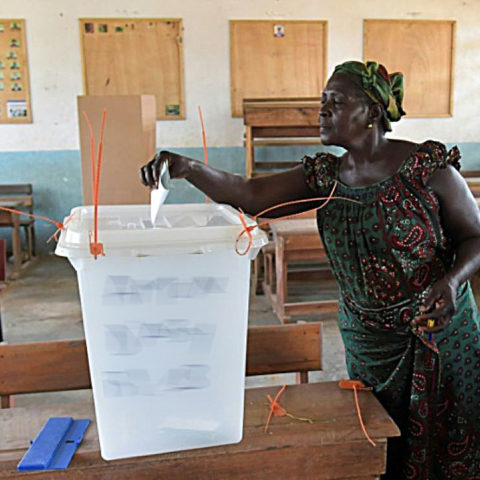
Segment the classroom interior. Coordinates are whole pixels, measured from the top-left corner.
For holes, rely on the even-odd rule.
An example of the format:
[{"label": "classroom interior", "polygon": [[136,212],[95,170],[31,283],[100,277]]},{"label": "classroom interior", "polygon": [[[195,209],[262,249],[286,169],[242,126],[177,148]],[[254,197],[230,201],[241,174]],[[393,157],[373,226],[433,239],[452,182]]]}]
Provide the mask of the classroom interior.
[{"label": "classroom interior", "polygon": [[[319,151],[342,152],[339,148],[320,145],[317,116],[322,88],[335,65],[348,60],[376,60],[406,74],[406,117],[396,124],[389,138],[406,138],[417,143],[433,138],[461,150],[462,171],[475,196],[480,196],[480,120],[478,114],[480,83],[479,4],[470,0],[414,0],[395,1],[305,0],[204,0],[84,1],[80,2],[20,0],[0,4],[0,207],[21,209],[41,217],[33,222],[3,210],[0,219],[0,319],[0,346],[85,339],[77,274],[67,258],[55,254],[56,240],[51,238],[75,207],[92,204],[96,182],[91,173],[90,129],[83,112],[87,112],[98,144],[103,110],[107,110],[102,173],[99,185],[99,206],[149,204],[148,190],[140,184],[138,169],[161,150],[169,150],[197,159],[219,169],[250,177],[274,173],[298,164],[302,157]],[[321,368],[307,373],[309,383],[336,382],[347,377],[342,339],[336,321],[338,291],[317,232],[313,214],[265,229],[269,242],[249,264],[248,294],[248,327],[321,323]],[[12,395],[2,407],[31,409],[93,401],[90,388]],[[166,205],[209,205],[205,196],[185,180],[170,181]],[[246,377],[246,388],[297,385],[301,375],[292,369]],[[340,474],[340,468],[322,478],[379,479],[380,459],[374,469]],[[480,295],[480,280],[473,278],[474,293]],[[223,478],[247,478],[223,472]],[[166,465],[158,460],[157,473]]]}]

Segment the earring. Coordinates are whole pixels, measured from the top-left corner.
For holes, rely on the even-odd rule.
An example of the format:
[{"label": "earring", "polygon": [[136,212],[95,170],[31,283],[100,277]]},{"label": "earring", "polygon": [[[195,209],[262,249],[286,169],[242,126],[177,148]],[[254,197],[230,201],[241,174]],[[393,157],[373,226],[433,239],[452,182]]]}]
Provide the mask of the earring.
[{"label": "earring", "polygon": [[371,123],[370,122],[367,126],[367,129],[372,129],[373,128],[373,124]]}]

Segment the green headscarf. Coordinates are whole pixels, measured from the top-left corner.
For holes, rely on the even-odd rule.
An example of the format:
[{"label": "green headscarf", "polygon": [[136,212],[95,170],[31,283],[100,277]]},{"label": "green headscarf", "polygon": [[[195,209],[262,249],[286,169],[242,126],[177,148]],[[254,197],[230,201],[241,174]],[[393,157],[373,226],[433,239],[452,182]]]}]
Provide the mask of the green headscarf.
[{"label": "green headscarf", "polygon": [[404,79],[403,74],[398,73],[389,74],[384,66],[376,62],[370,61],[364,63],[357,61],[349,61],[335,67],[334,73],[346,73],[374,102],[378,103],[384,107],[384,113],[383,122],[387,131],[391,131],[391,121],[398,121],[405,113],[402,106],[404,91]]}]

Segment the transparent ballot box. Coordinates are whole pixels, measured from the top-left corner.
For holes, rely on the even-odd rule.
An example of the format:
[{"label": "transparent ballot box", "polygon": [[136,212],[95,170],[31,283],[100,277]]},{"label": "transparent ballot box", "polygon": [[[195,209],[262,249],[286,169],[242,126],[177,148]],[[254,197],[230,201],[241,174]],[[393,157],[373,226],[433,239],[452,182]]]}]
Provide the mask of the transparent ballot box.
[{"label": "transparent ballot box", "polygon": [[[236,211],[229,206],[213,204],[184,204],[180,205],[164,205],[156,228],[151,226],[149,205],[99,206],[98,241],[104,244],[105,255],[94,259],[89,250],[89,234],[93,229],[93,207],[76,207],[61,234],[55,254],[67,257],[77,272],[101,453],[105,460],[190,449],[239,442],[242,436],[250,261],[268,240],[260,229],[253,229],[251,248],[246,256],[235,253],[235,242],[243,227]],[[246,248],[248,236],[243,234],[238,247],[241,252]]]}]

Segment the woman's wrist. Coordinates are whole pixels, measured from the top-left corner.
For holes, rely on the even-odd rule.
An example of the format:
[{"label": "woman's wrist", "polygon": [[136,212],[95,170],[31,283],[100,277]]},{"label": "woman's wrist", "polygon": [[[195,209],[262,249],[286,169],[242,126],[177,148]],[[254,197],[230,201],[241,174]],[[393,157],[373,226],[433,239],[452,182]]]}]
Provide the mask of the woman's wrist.
[{"label": "woman's wrist", "polygon": [[189,181],[193,180],[197,172],[197,169],[198,165],[203,165],[199,162],[187,157],[182,157],[184,161],[184,171],[183,178],[184,178]]},{"label": "woman's wrist", "polygon": [[454,274],[454,272],[449,272],[445,277],[446,281],[447,281],[449,286],[456,291],[459,287],[461,282],[457,275]]}]

